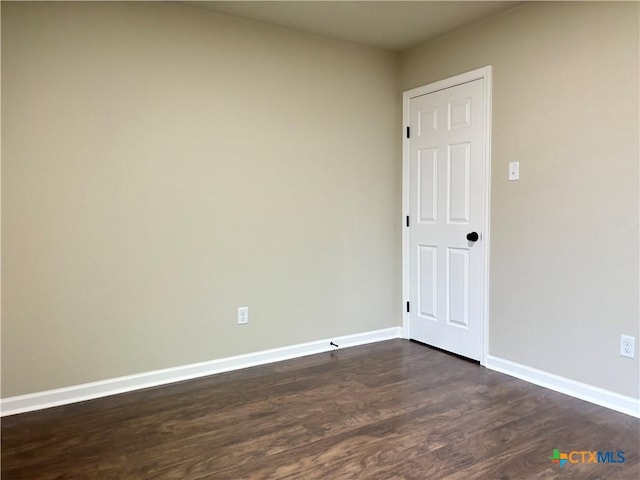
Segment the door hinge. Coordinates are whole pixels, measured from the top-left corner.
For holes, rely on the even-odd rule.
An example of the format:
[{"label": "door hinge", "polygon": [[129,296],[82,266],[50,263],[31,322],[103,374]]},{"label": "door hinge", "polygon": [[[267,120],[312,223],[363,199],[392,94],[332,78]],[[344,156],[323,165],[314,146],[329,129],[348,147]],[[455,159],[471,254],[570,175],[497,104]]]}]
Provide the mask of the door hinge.
[{"label": "door hinge", "polygon": [[410,126],[407,126],[406,129],[406,138],[410,138]]},{"label": "door hinge", "polygon": [[409,227],[410,225],[410,217],[408,216],[406,216],[406,227]]},{"label": "door hinge", "polygon": [[408,314],[410,311],[410,303],[408,300],[406,303],[406,310]]}]

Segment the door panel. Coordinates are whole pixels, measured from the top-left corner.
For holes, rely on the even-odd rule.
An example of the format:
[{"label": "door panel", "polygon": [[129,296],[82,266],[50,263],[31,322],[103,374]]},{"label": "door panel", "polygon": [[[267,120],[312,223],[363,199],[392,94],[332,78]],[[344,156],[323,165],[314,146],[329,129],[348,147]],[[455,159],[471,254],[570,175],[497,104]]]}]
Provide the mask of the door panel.
[{"label": "door panel", "polygon": [[448,219],[449,223],[469,223],[469,190],[470,160],[469,156],[470,148],[470,144],[467,142],[448,146],[447,159],[448,174],[447,178],[448,200]]},{"label": "door panel", "polygon": [[451,325],[455,325],[468,328],[468,316],[469,262],[469,250],[456,248],[447,248],[447,275],[448,309],[447,322]]},{"label": "door panel", "polygon": [[432,246],[419,245],[419,276],[418,281],[421,285],[419,287],[419,312],[421,316],[437,321],[437,291],[436,287],[437,273],[436,263],[437,259],[437,249]]},{"label": "door panel", "polygon": [[[409,214],[411,219],[408,236],[409,247],[409,300],[412,306],[409,316],[409,337],[479,361],[482,348],[482,312],[483,278],[482,237],[484,190],[484,78],[409,99],[409,119],[411,131],[417,133],[408,140],[409,164]],[[475,243],[467,240],[466,234],[477,231],[481,238]]]},{"label": "door panel", "polygon": [[418,153],[418,174],[419,178],[418,192],[419,198],[418,205],[418,218],[421,223],[432,223],[437,221],[437,149],[433,148],[420,150]]}]

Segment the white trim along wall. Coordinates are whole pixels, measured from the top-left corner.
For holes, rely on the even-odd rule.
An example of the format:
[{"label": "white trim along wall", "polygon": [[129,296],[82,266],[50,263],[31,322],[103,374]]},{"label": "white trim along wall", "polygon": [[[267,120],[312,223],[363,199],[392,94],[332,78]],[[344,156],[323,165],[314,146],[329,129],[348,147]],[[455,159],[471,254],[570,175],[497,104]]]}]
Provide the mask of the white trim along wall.
[{"label": "white trim along wall", "polygon": [[[35,393],[5,398],[0,401],[0,416],[6,416],[49,408],[172,383],[241,369],[329,351],[334,348],[330,344],[331,340],[343,348],[403,337],[403,330],[400,326],[385,329],[339,337],[274,349],[148,372]],[[623,413],[640,418],[640,400],[622,395],[489,355],[486,359],[485,367],[558,392]]]},{"label": "white trim along wall", "polygon": [[626,414],[640,418],[640,399],[633,398],[580,382],[514,362],[489,355],[486,361],[486,367],[492,370],[509,375],[539,386]]},{"label": "white trim along wall", "polygon": [[290,359],[329,351],[335,348],[329,342],[337,344],[340,349],[397,338],[401,336],[401,327],[393,327],[384,329],[305,343],[225,358],[136,374],[62,388],[5,398],[0,402],[0,416],[6,416],[58,406],[171,383]]}]

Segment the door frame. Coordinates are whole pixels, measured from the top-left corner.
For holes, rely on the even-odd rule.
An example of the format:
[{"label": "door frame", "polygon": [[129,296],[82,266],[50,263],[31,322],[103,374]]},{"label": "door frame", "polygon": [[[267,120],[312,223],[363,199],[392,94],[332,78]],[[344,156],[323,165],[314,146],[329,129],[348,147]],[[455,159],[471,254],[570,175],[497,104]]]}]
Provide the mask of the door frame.
[{"label": "door frame", "polygon": [[[481,329],[481,355],[480,362],[484,367],[489,351],[489,269],[491,174],[491,142],[492,98],[492,65],[483,67],[403,92],[403,144],[402,217],[402,245],[403,307],[409,300],[409,237],[405,219],[409,214],[409,151],[406,130],[409,125],[409,105],[410,99],[480,79],[484,79],[484,126],[483,137],[484,141],[483,158],[484,185],[482,231],[482,265],[483,290],[481,295],[482,301],[482,310],[480,315]],[[402,337],[408,339],[410,318],[407,308],[403,308],[403,316]]]}]

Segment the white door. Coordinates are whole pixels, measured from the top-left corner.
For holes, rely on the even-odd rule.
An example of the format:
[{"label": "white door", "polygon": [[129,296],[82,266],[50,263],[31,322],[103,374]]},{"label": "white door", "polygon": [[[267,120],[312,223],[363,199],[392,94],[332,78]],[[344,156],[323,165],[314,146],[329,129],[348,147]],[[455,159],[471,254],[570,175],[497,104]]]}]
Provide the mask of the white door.
[{"label": "white door", "polygon": [[483,335],[484,295],[483,237],[485,185],[484,171],[485,139],[485,77],[408,99],[409,137],[406,144],[408,159],[408,238],[408,257],[409,338],[476,360],[481,360]]}]

